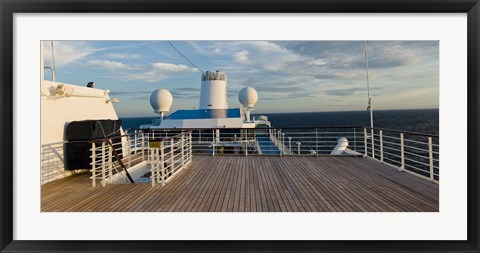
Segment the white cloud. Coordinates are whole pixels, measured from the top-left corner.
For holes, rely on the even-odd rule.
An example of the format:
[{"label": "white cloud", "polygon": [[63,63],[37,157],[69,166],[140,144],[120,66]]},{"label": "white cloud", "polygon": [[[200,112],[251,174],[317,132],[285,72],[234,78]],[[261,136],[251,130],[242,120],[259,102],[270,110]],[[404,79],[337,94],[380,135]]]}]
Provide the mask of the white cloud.
[{"label": "white cloud", "polygon": [[116,61],[102,60],[91,60],[87,62],[87,65],[95,67],[98,67],[107,69],[111,70],[120,69],[131,69],[131,67],[121,62]]},{"label": "white cloud", "polygon": [[244,51],[237,52],[234,56],[234,60],[239,63],[244,64],[248,63],[249,61],[249,57],[248,59],[249,53],[247,50],[242,50]]},{"label": "white cloud", "polygon": [[153,68],[153,69],[159,71],[163,73],[170,73],[189,72],[195,72],[199,71],[195,68],[191,68],[185,65],[181,64],[161,63],[153,63],[151,64]]},{"label": "white cloud", "polygon": [[[53,53],[55,65],[58,66],[65,65],[79,60],[93,53],[102,50],[92,47],[88,42],[74,41],[54,41],[53,44],[54,53]],[[53,66],[52,47],[51,41],[44,41],[44,58],[46,66]]]},{"label": "white cloud", "polygon": [[198,72],[197,68],[192,68],[182,64],[175,64],[158,62],[156,63],[151,63],[149,68],[145,71],[140,73],[130,74],[124,78],[131,80],[140,80],[148,82],[153,83],[172,77],[185,75],[185,74]]},{"label": "white cloud", "polygon": [[108,53],[110,54],[105,54],[104,57],[112,59],[136,59],[140,57],[140,55],[139,54],[135,54],[119,53]]}]

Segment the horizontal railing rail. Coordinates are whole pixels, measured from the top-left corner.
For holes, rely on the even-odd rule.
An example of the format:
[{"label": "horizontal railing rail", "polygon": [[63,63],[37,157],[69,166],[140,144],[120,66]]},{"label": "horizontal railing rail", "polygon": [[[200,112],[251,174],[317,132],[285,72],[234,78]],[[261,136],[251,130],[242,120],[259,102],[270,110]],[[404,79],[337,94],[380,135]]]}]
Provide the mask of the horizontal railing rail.
[{"label": "horizontal railing rail", "polygon": [[[439,135],[435,134],[423,133],[411,131],[407,131],[391,129],[387,128],[374,127],[373,129],[376,130],[389,131],[387,132],[401,133],[414,135],[421,136],[436,138],[439,138]],[[360,127],[362,128],[366,128],[369,130],[373,128],[366,126],[365,126]]]}]

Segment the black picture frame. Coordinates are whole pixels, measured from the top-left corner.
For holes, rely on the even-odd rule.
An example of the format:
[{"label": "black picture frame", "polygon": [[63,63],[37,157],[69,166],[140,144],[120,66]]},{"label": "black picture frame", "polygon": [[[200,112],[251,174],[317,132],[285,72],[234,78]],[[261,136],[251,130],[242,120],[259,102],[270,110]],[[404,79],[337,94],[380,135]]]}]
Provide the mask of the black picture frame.
[{"label": "black picture frame", "polygon": [[[1,89],[1,123],[0,130],[1,146],[0,159],[1,163],[0,176],[1,183],[0,196],[1,207],[0,214],[0,252],[60,252],[64,251],[91,252],[135,252],[140,251],[179,252],[198,251],[211,252],[236,251],[267,252],[272,251],[300,252],[307,251],[333,251],[340,252],[363,251],[384,251],[479,252],[479,159],[479,85],[480,5],[479,0],[431,0],[409,1],[387,0],[380,1],[370,0],[302,0],[298,1],[288,0],[232,0],[228,1],[208,0],[146,0],[142,1],[126,0],[121,1],[99,0],[78,0],[74,1],[58,0],[0,0],[1,14],[1,59],[0,63]],[[75,13],[73,12],[117,13],[200,13],[204,12],[239,13],[394,13],[467,13],[468,35],[468,160],[468,239],[464,241],[21,241],[13,240],[13,148],[13,134],[15,130],[13,124],[13,17],[14,13]]]}]

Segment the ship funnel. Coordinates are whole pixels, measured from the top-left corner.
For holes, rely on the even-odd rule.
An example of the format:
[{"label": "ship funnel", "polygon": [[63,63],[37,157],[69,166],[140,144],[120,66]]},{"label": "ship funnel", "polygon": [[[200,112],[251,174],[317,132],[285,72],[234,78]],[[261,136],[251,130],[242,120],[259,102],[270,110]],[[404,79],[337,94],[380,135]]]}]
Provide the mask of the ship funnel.
[{"label": "ship funnel", "polygon": [[228,105],[227,98],[228,100],[227,91],[227,77],[226,73],[217,70],[216,72],[207,71],[202,74],[200,96],[199,109],[228,109]]},{"label": "ship funnel", "polygon": [[173,102],[173,97],[171,93],[168,90],[164,89],[158,89],[154,91],[153,91],[150,97],[150,103],[155,113],[161,114],[161,118],[163,118],[163,114],[169,111],[171,106]]}]

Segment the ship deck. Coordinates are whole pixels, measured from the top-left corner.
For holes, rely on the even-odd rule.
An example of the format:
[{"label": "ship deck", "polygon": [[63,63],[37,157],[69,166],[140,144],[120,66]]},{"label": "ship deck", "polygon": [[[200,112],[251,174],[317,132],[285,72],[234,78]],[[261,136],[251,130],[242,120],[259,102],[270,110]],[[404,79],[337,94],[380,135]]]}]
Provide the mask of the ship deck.
[{"label": "ship deck", "polygon": [[434,183],[367,158],[322,156],[318,157],[304,156],[217,156],[195,155],[190,165],[164,186],[158,185],[154,187],[149,184],[136,184],[112,185],[92,187],[89,173],[76,175],[42,185],[41,190],[41,211],[46,212],[222,212],[437,212],[439,208],[439,185]]}]

